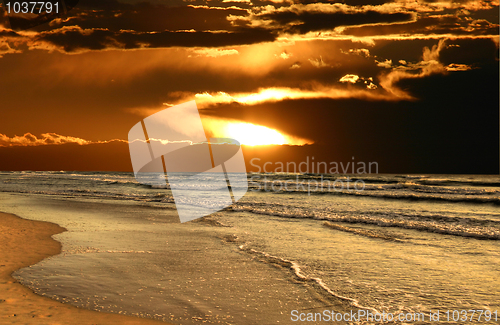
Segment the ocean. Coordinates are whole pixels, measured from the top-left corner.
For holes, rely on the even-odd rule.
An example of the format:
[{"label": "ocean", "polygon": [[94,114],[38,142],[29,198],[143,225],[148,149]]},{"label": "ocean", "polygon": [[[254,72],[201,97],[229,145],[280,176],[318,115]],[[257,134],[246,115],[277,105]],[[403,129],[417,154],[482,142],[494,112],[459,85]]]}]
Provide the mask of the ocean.
[{"label": "ocean", "polygon": [[[429,314],[440,311],[440,322],[453,324],[463,323],[463,311],[469,311],[466,316],[479,323],[497,323],[500,307],[500,176],[476,175],[336,175],[268,173],[248,175],[249,191],[239,202],[207,217],[180,224],[169,187],[140,185],[131,173],[89,172],[56,172],[0,172],[0,211],[15,214],[28,219],[55,222],[69,231],[54,236],[62,245],[62,253],[14,273],[15,278],[39,294],[83,308],[163,320],[178,324],[283,324],[300,323],[299,314],[321,313],[325,310],[348,313],[363,310],[376,314],[405,315],[407,324],[432,323]],[[353,324],[392,323],[389,319],[371,321],[359,318],[349,321]],[[479,312],[472,314],[470,310],[483,310],[483,318],[479,319]],[[306,323],[329,323],[323,319]]]}]

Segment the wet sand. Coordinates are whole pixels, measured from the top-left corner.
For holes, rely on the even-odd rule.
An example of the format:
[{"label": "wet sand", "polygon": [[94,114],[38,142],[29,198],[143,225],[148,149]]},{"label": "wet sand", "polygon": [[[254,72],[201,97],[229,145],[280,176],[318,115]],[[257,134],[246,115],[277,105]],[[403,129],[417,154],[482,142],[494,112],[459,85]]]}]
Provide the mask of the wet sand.
[{"label": "wet sand", "polygon": [[15,270],[35,264],[47,257],[59,254],[61,250],[61,244],[50,237],[66,230],[53,223],[26,220],[10,214],[0,213],[0,324],[56,324],[60,325],[71,324],[105,324],[140,325],[167,324],[165,322],[81,309],[68,305],[63,304],[54,300],[34,294],[31,290],[18,283],[11,275]]}]

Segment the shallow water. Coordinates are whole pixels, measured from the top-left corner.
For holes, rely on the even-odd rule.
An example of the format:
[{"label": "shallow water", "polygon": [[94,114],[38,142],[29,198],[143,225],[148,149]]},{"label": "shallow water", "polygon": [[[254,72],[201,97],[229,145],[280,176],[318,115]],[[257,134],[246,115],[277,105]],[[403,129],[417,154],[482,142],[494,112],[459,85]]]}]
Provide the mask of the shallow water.
[{"label": "shallow water", "polygon": [[347,309],[349,305],[336,301],[306,283],[295,280],[293,273],[281,267],[264,263],[241,251],[236,244],[232,228],[217,226],[204,222],[181,224],[172,222],[178,219],[173,211],[98,202],[64,201],[51,197],[11,194],[0,194],[2,209],[35,220],[53,221],[65,227],[69,230],[54,237],[64,245],[62,253],[30,267],[19,270],[14,275],[19,281],[33,289],[36,293],[84,308],[163,320],[180,324],[196,324],[200,322],[218,324],[244,324],[248,323],[273,324],[285,321],[290,310],[299,309],[313,310],[333,305],[339,310]]}]

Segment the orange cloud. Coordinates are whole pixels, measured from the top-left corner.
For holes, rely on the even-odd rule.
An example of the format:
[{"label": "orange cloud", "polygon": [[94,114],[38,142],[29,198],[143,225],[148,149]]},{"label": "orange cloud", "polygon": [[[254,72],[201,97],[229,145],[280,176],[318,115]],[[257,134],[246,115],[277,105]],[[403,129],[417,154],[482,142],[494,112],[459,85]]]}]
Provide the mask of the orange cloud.
[{"label": "orange cloud", "polygon": [[472,69],[472,67],[465,64],[460,64],[452,63],[445,67],[447,71],[467,71]]},{"label": "orange cloud", "polygon": [[75,143],[81,145],[86,145],[100,143],[108,143],[116,141],[121,142],[128,142],[124,140],[115,139],[106,141],[91,141],[76,137],[69,136],[65,136],[54,133],[46,133],[42,134],[40,138],[30,133],[27,133],[22,136],[18,136],[10,137],[4,134],[0,134],[0,147],[25,146],[59,145],[70,143]]},{"label": "orange cloud", "polygon": [[256,92],[234,93],[230,94],[222,91],[216,92],[207,92],[194,94],[186,92],[183,97],[179,100],[179,103],[185,101],[194,96],[199,108],[204,108],[218,104],[237,103],[247,105],[254,105],[269,102],[276,102],[284,100],[303,99],[314,99],[327,98],[331,99],[350,98],[358,98],[372,100],[392,100],[396,99],[389,95],[371,90],[361,89],[357,89],[346,87],[337,87],[318,85],[309,90],[306,90],[297,88],[281,87],[259,88]]},{"label": "orange cloud", "polygon": [[340,79],[339,81],[345,83],[356,83],[358,81],[359,77],[358,75],[352,74],[347,74],[341,78]]},{"label": "orange cloud", "polygon": [[195,56],[215,57],[225,56],[230,55],[235,55],[239,54],[238,50],[234,49],[220,49],[216,48],[214,49],[210,48],[207,48],[203,49],[197,49],[192,51],[197,55]]}]

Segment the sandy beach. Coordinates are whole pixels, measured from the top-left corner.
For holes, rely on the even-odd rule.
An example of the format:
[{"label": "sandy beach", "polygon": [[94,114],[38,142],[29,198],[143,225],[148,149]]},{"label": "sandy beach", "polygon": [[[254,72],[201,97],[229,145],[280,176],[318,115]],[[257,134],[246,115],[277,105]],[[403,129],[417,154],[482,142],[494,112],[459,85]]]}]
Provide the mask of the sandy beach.
[{"label": "sandy beach", "polygon": [[63,304],[48,298],[34,294],[31,290],[23,286],[11,277],[11,273],[20,268],[35,264],[45,258],[59,253],[61,249],[60,243],[50,237],[66,230],[53,223],[26,220],[10,214],[0,213],[0,247],[2,247],[0,254],[0,324],[7,324],[120,324],[167,324],[164,322],[86,310]]}]

